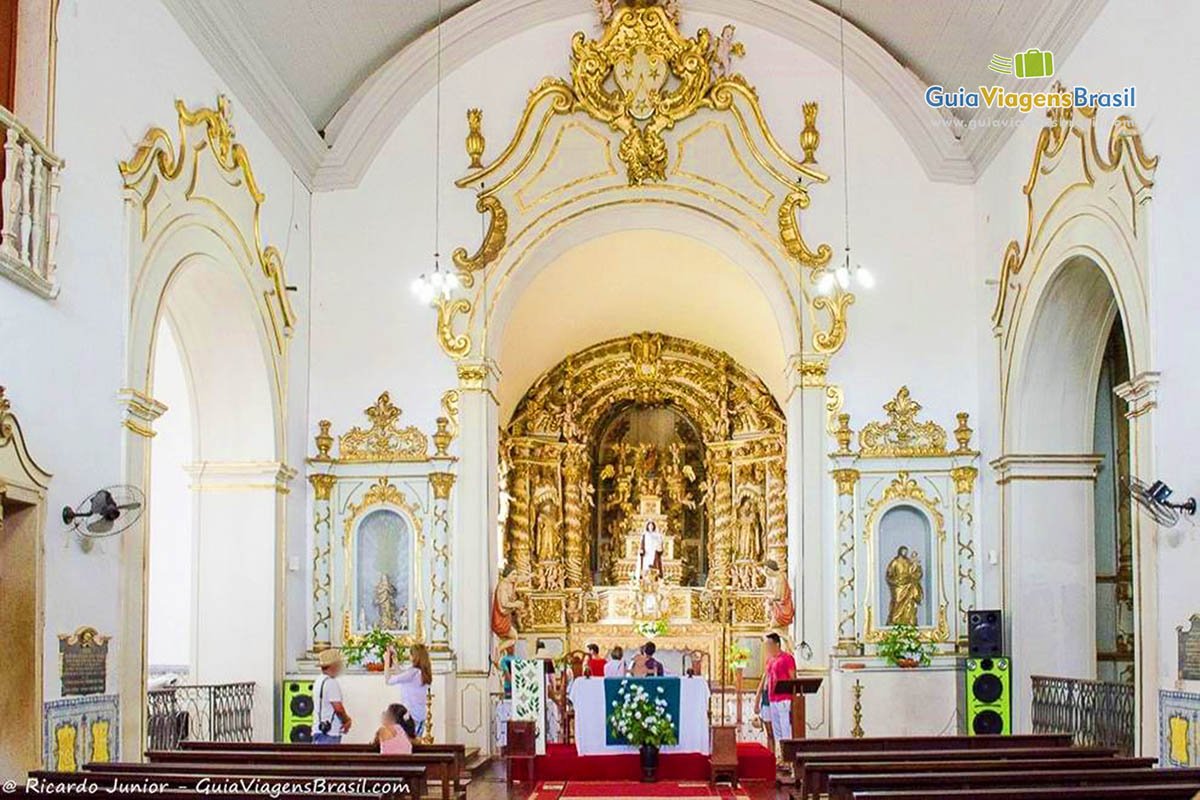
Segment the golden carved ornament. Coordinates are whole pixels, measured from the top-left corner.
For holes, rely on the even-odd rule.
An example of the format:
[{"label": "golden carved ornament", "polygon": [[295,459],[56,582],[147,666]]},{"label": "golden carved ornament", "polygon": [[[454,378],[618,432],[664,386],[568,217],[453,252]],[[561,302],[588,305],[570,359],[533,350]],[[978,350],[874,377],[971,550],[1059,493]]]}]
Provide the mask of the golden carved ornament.
[{"label": "golden carved ornament", "polygon": [[828,369],[828,360],[824,358],[805,358],[797,361],[796,368],[800,376],[800,386],[807,388],[819,388],[825,386]]},{"label": "golden carved ornament", "polygon": [[100,634],[95,628],[85,625],[77,629],[74,633],[68,634],[59,634],[59,640],[69,646],[81,646],[85,647],[102,646],[109,642],[112,637]]},{"label": "golden carved ornament", "polygon": [[361,501],[348,507],[345,516],[345,542],[348,542],[358,519],[365,511],[375,506],[386,505],[397,507],[405,511],[414,527],[414,533],[419,541],[423,536],[423,528],[420,505],[415,501],[410,501],[401,487],[391,483],[387,477],[381,477],[365,491]]},{"label": "golden carved ornament", "polygon": [[979,470],[974,467],[964,466],[952,469],[951,475],[955,485],[956,494],[972,494],[974,485]]},{"label": "golden carved ornament", "polygon": [[455,474],[446,472],[434,472],[429,474],[429,478],[433,491],[435,500],[448,500],[455,480]]},{"label": "golden carved ornament", "polygon": [[860,474],[857,470],[847,468],[843,469],[837,469],[832,472],[837,486],[838,495],[852,495],[859,480]]},{"label": "golden carved ornament", "polygon": [[[290,336],[296,321],[296,316],[290,303],[286,276],[281,254],[274,246],[263,246],[261,240],[261,209],[266,197],[258,186],[245,148],[237,141],[232,122],[232,111],[228,97],[222,94],[217,96],[217,107],[189,110],[181,99],[174,102],[178,120],[178,150],[164,128],[154,127],[147,131],[131,158],[118,164],[125,188],[131,188],[141,182],[152,168],[166,181],[173,181],[183,174],[189,154],[198,159],[202,150],[210,152],[221,170],[227,173],[235,173],[254,203],[253,230],[259,265],[272,286],[268,300],[272,321],[278,320],[284,337]],[[208,147],[200,149],[188,140],[188,129],[202,125],[205,129]],[[284,348],[284,340],[278,337],[276,343],[280,353]]]},{"label": "golden carved ornament", "polygon": [[834,437],[838,444],[838,448],[835,454],[840,455],[852,455],[851,444],[854,433],[849,424],[851,414],[842,412],[837,415],[837,425],[833,433]]},{"label": "golden carved ornament", "polygon": [[922,406],[911,398],[907,386],[902,386],[895,397],[883,406],[889,417],[889,422],[872,422],[863,427],[859,434],[860,457],[911,457],[947,455],[945,430],[933,422],[917,422],[915,418]]},{"label": "golden carved ornament", "polygon": [[455,249],[452,254],[452,260],[460,271],[460,280],[465,288],[473,286],[474,279],[471,272],[483,269],[496,258],[506,243],[508,227],[508,214],[498,196],[484,194],[479,197],[476,204],[476,210],[481,214],[490,214],[489,225],[479,248],[474,255],[469,255],[466,248],[460,247]]},{"label": "golden carved ornament", "polygon": [[958,424],[954,431],[955,438],[958,446],[955,454],[970,455],[975,453],[970,447],[970,443],[973,433],[973,429],[968,425],[969,417],[968,412],[963,411],[956,414]]},{"label": "golden carved ornament", "polygon": [[318,421],[319,432],[315,437],[315,443],[317,450],[317,455],[312,459],[319,461],[327,461],[331,460],[331,449],[334,442],[334,438],[330,433],[331,421],[327,419],[323,419]]},{"label": "golden carved ornament", "polygon": [[459,405],[461,397],[460,393],[458,389],[450,389],[443,393],[441,400],[441,408],[443,409],[445,418],[449,421],[449,430],[452,440],[458,436],[460,431],[459,412]]},{"label": "golden carved ornament", "polygon": [[826,427],[827,431],[831,436],[835,436],[838,430],[841,411],[844,405],[844,393],[842,387],[830,384],[825,387],[826,402],[827,422]]},{"label": "golden carved ornament", "polygon": [[[1076,137],[1079,143],[1083,174],[1089,185],[1094,184],[1096,172],[1112,172],[1119,169],[1126,170],[1126,184],[1132,194],[1153,186],[1155,172],[1159,158],[1146,155],[1139,128],[1128,114],[1117,117],[1109,132],[1107,147],[1101,151],[1096,131],[1096,107],[1066,107],[1047,108],[1048,123],[1040,132],[1028,178],[1022,189],[1026,204],[1026,224],[1023,243],[1016,239],[1010,240],[1003,255],[996,302],[992,314],[993,325],[1000,326],[1003,322],[1012,281],[1021,271],[1029,254],[1029,249],[1035,234],[1034,190],[1040,178],[1050,171],[1042,162],[1057,157],[1071,138]],[[1056,81],[1049,91],[1055,93],[1065,92],[1063,85]],[[1087,121],[1076,124],[1075,113]]]},{"label": "golden carved ornament", "polygon": [[805,156],[802,163],[812,165],[817,163],[816,154],[820,141],[820,136],[816,123],[819,107],[817,101],[813,101],[803,104],[802,109],[805,121],[805,125],[800,135],[800,143]]},{"label": "golden carved ornament", "polygon": [[363,411],[372,423],[369,429],[355,427],[339,438],[339,460],[345,462],[407,462],[428,460],[428,437],[415,426],[399,427],[397,423],[402,411],[391,403],[389,393],[385,391],[379,397],[374,405]]},{"label": "golden carved ornament", "polygon": [[453,434],[450,431],[450,419],[444,416],[439,416],[436,420],[436,430],[432,437],[434,442],[435,448],[434,457],[441,458],[449,458],[448,448],[453,438]]},{"label": "golden carved ornament", "polygon": [[[456,334],[453,329],[454,318],[458,315],[470,312],[473,305],[465,298],[456,298],[448,299],[441,297],[436,301],[437,321],[436,325],[438,341],[444,352],[452,358],[459,359],[465,358],[469,354],[471,347],[471,340],[467,334]],[[462,273],[459,280],[465,280],[467,275]]]},{"label": "golden carved ornament", "polygon": [[830,295],[819,294],[812,298],[811,305],[814,310],[827,312],[831,321],[828,329],[822,330],[818,329],[813,331],[812,342],[813,347],[818,353],[829,354],[837,352],[844,343],[847,333],[846,309],[855,301],[855,294],[843,291],[839,286],[835,286],[834,294]]},{"label": "golden carved ornament", "polygon": [[483,167],[482,158],[486,145],[486,141],[482,133],[482,109],[467,109],[467,118],[469,131],[465,141],[466,151],[470,159],[469,169],[479,169]]},{"label": "golden carved ornament", "polygon": [[330,474],[318,473],[309,476],[309,480],[314,488],[315,499],[318,501],[327,501],[331,499],[332,490],[337,480],[335,476]]}]

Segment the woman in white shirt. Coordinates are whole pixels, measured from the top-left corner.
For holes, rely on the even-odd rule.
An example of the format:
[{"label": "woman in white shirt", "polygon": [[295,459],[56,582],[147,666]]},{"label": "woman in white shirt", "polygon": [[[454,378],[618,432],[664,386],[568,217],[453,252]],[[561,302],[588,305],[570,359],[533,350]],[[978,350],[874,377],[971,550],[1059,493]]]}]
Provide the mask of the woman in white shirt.
[{"label": "woman in white shirt", "polygon": [[424,644],[414,644],[410,652],[411,667],[398,671],[394,663],[394,653],[390,650],[386,653],[384,661],[386,684],[399,686],[401,702],[408,710],[410,716],[416,726],[416,736],[423,736],[427,713],[427,688],[432,680],[432,669],[428,651]]},{"label": "woman in white shirt", "polygon": [[623,661],[623,649],[619,646],[615,646],[610,653],[610,660],[606,662],[604,669],[604,677],[620,677],[624,676],[626,671]]}]

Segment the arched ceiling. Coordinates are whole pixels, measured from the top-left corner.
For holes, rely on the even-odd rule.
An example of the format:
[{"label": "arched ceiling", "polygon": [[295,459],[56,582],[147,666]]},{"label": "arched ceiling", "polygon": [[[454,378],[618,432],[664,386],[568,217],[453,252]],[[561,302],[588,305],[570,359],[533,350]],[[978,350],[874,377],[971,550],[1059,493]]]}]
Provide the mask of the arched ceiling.
[{"label": "arched ceiling", "polygon": [[567,251],[544,270],[525,289],[498,336],[502,337],[500,349],[499,419],[508,420],[516,404],[537,378],[570,354],[605,340],[643,331],[662,332],[722,350],[764,381],[780,403],[786,394],[785,368],[787,356],[771,306],[746,270],[712,247],[682,234],[653,230],[629,230],[594,238]]},{"label": "arched ceiling", "polygon": [[[311,186],[340,189],[356,183],[363,167],[381,143],[371,124],[405,110],[433,84],[432,54],[438,9],[436,0],[356,0],[350,3],[298,3],[293,0],[163,0]],[[1103,6],[1104,0],[845,0],[848,73],[892,116],[935,179],[970,183],[1011,132],[1010,126],[951,127],[936,124],[937,112],[922,106],[921,91],[929,83],[957,86],[1007,82],[986,67],[992,53],[1009,54],[1034,46],[1052,50],[1060,64]],[[593,0],[442,0],[444,63],[448,69],[518,31],[543,22],[588,12]],[[683,8],[718,14],[776,32],[831,60],[837,59],[837,0],[683,0]],[[955,112],[964,124],[978,111]]]}]

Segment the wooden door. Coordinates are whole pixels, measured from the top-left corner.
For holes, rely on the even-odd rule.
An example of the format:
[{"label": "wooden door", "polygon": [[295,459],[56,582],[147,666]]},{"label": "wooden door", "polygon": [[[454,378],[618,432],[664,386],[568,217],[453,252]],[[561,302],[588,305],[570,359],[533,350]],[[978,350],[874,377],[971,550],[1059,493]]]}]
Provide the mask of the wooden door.
[{"label": "wooden door", "polygon": [[41,762],[41,681],[38,608],[38,574],[42,560],[37,521],[38,507],[6,500],[3,506],[0,528],[0,638],[8,655],[0,661],[0,716],[6,732],[0,739],[0,777],[16,777],[39,767]]}]

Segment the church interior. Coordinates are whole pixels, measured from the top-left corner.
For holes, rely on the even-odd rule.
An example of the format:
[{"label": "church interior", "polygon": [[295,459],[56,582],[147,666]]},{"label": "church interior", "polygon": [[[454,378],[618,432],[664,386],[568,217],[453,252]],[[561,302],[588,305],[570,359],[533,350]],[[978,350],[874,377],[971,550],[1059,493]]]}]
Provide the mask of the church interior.
[{"label": "church interior", "polygon": [[1200,382],[1187,238],[1200,203],[1184,189],[1200,169],[1191,87],[1200,74],[1200,5],[1153,0],[426,0],[326,3],[265,0],[0,0],[0,642],[0,776],[4,792],[77,797],[109,785],[193,798],[219,785],[242,796],[441,797],[446,800],[628,798],[1200,797],[1200,535],[1196,523]]}]

